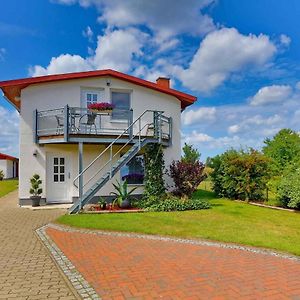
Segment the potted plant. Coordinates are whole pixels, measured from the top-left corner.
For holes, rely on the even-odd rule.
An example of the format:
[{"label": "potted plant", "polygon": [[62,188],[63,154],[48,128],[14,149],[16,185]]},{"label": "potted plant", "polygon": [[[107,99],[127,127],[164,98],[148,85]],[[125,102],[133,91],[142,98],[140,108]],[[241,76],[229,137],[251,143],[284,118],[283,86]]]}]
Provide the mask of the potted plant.
[{"label": "potted plant", "polygon": [[32,196],[30,197],[32,201],[32,206],[35,207],[39,206],[40,204],[41,195],[43,190],[42,189],[40,186],[42,184],[42,180],[41,180],[39,175],[38,174],[34,174],[30,180],[31,186],[30,191],[29,191]]},{"label": "potted plant", "polygon": [[117,180],[117,184],[118,185],[114,184],[113,185],[117,192],[112,192],[110,193],[116,196],[116,198],[113,203],[113,204],[117,204],[119,207],[124,209],[129,208],[131,207],[131,203],[130,198],[131,194],[138,188],[136,187],[132,188],[129,192],[128,190],[128,186],[127,181],[126,179],[123,183],[121,183],[118,181]]},{"label": "potted plant", "polygon": [[3,170],[0,170],[0,180],[1,182],[4,178],[4,174]]},{"label": "potted plant", "polygon": [[100,112],[107,113],[111,114],[114,107],[114,105],[110,103],[106,102],[99,102],[101,103],[96,103],[90,104],[88,105],[88,109],[92,112],[96,113]]},{"label": "potted plant", "polygon": [[104,198],[100,197],[100,200],[98,201],[99,207],[100,209],[105,210],[106,208],[107,203],[106,202]]}]

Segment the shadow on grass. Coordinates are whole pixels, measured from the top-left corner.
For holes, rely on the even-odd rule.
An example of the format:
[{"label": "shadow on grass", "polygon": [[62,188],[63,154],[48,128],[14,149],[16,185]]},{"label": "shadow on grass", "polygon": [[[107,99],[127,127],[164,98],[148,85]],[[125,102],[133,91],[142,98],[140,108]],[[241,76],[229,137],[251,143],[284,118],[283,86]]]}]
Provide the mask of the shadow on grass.
[{"label": "shadow on grass", "polygon": [[208,200],[217,198],[214,192],[205,190],[203,189],[199,189],[193,194],[193,198],[206,199]]}]

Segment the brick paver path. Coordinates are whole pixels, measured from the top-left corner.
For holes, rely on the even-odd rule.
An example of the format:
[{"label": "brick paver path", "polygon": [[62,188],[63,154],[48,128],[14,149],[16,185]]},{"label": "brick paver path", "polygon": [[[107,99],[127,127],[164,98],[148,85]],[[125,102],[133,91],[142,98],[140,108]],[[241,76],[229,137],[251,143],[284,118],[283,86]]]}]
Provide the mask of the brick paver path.
[{"label": "brick paver path", "polygon": [[34,230],[39,227],[50,222],[64,212],[60,210],[32,211],[24,208],[19,208],[17,204],[17,192],[14,192],[4,197],[0,198],[0,299],[76,299],[44,247],[35,235]]},{"label": "brick paver path", "polygon": [[74,231],[70,232],[50,227],[45,231],[72,262],[103,299],[231,299],[300,299],[300,261],[258,253],[249,252],[237,249],[222,248],[214,246],[198,245],[173,241],[167,241],[125,236],[97,234]]}]

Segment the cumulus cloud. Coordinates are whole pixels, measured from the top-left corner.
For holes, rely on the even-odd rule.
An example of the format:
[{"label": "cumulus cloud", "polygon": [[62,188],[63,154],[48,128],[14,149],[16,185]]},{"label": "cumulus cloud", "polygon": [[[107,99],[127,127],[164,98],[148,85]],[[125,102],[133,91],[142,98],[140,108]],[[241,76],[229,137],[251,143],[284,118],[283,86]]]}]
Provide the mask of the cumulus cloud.
[{"label": "cumulus cloud", "polygon": [[108,1],[104,0],[56,0],[57,3],[69,5],[77,3],[84,7],[95,6],[99,13],[99,22],[105,22],[108,26],[115,27],[123,27],[139,25],[144,25],[150,28],[156,35],[162,39],[166,39],[174,35],[185,33],[197,35],[203,35],[215,28],[214,22],[211,17],[200,12],[216,1],[214,0],[189,0],[188,3],[184,0],[163,0],[154,0],[150,1],[146,0],[136,0],[126,1],[112,0]]},{"label": "cumulus cloud", "polygon": [[208,92],[220,85],[234,73],[242,70],[247,67],[260,66],[264,66],[273,56],[277,50],[275,44],[271,42],[268,36],[261,34],[257,36],[252,34],[246,35],[241,34],[234,28],[224,28],[211,32],[204,38],[190,63],[188,68],[184,69],[179,66],[173,68],[174,74],[182,81],[184,85],[192,90],[197,91]]},{"label": "cumulus cloud", "polygon": [[194,123],[201,122],[214,121],[216,117],[216,108],[214,107],[200,107],[202,108],[194,109],[190,109],[186,111],[183,112],[182,117],[182,121],[184,125],[190,125]]},{"label": "cumulus cloud", "polygon": [[270,86],[266,86],[259,89],[257,93],[251,98],[250,99],[250,104],[254,106],[265,105],[276,104],[281,103],[284,101],[288,100],[292,92],[292,90],[291,86],[287,85],[272,85]]},{"label": "cumulus cloud", "polygon": [[84,71],[90,70],[93,68],[92,67],[87,60],[78,55],[63,54],[57,57],[52,57],[48,66],[44,67],[37,65],[30,68],[29,72],[31,76],[41,76],[45,75],[54,74],[66,73]]},{"label": "cumulus cloud", "polygon": [[75,72],[109,68],[115,69],[124,72],[129,72],[133,67],[135,57],[139,57],[143,54],[142,49],[144,40],[147,38],[147,34],[142,33],[135,29],[128,28],[127,30],[121,30],[107,31],[103,36],[98,36],[96,51],[89,56],[83,57],[79,55],[63,54],[57,57],[52,57],[52,58],[48,66],[44,67],[39,65],[34,66],[30,68],[29,72],[31,76],[39,76],[53,74]]},{"label": "cumulus cloud", "polygon": [[1,118],[0,127],[0,152],[13,155],[18,155],[18,132],[19,116],[17,112],[15,111],[11,111],[1,106],[0,107],[0,120]]}]

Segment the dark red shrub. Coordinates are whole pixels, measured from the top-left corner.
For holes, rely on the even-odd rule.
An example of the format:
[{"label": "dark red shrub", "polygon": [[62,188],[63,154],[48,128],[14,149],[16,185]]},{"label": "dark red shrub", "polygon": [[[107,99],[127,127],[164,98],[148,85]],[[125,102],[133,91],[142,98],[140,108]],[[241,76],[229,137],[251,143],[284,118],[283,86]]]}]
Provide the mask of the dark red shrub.
[{"label": "dark red shrub", "polygon": [[199,184],[205,179],[204,170],[205,167],[204,164],[198,161],[191,163],[180,161],[173,161],[171,165],[170,164],[170,169],[169,174],[173,180],[175,185],[175,189],[174,193],[180,196],[185,196],[190,197],[194,191],[198,188]]}]

